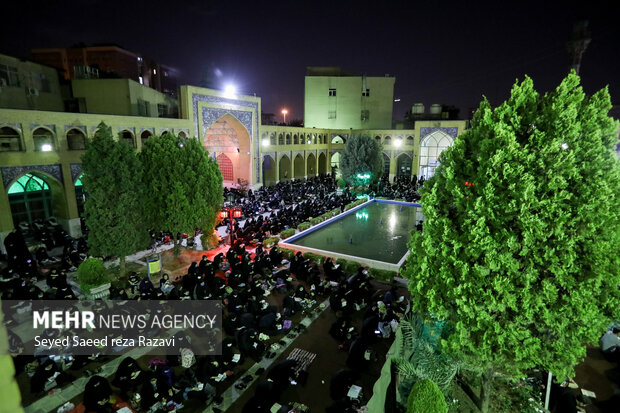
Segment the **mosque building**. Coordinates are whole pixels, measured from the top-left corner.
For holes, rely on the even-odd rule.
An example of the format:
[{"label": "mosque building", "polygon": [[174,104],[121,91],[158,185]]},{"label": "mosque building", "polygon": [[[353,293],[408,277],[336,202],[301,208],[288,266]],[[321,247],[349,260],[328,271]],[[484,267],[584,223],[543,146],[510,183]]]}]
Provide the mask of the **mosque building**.
[{"label": "mosque building", "polygon": [[[137,71],[138,81],[131,78],[101,79],[87,66],[74,67],[69,75],[61,71],[61,77],[71,79],[61,82],[50,56],[39,49],[38,56],[47,56],[45,65],[0,55],[0,173],[3,187],[0,193],[0,246],[8,233],[20,224],[55,218],[71,236],[80,236],[84,196],[81,180],[81,158],[89,141],[102,121],[139,152],[148,138],[168,132],[183,137],[196,137],[216,160],[227,186],[245,184],[255,188],[293,179],[299,179],[338,171],[340,155],[348,138],[355,134],[367,134],[382,144],[385,170],[391,180],[398,176],[424,175],[427,179],[433,174],[439,154],[466,128],[466,121],[436,119],[416,121],[413,129],[392,129],[393,76],[371,77],[346,74],[335,68],[309,68],[305,81],[305,112],[304,127],[265,125],[261,123],[261,98],[187,85],[179,86],[177,99],[170,89],[157,90],[152,76],[146,83],[143,71]],[[135,54],[136,63],[142,68],[143,58]],[[110,53],[122,53],[112,47]]]}]

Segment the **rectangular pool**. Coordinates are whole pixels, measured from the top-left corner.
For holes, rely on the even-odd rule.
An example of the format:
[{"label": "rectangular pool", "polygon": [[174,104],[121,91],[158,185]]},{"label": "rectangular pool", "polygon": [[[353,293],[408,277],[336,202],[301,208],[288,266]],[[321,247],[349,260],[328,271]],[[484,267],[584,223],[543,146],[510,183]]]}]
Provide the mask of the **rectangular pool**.
[{"label": "rectangular pool", "polygon": [[358,207],[298,234],[282,242],[280,246],[353,260],[376,268],[396,270],[401,266],[408,252],[407,244],[410,239],[410,233],[421,218],[421,208],[418,204],[390,201],[373,200]]}]

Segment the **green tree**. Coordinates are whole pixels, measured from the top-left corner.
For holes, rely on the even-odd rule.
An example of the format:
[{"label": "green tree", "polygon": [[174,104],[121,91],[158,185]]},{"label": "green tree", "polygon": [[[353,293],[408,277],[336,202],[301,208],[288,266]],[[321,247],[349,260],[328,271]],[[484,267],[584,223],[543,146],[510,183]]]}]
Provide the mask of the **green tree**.
[{"label": "green tree", "polygon": [[487,412],[495,371],[517,378],[527,369],[538,367],[552,372],[561,378],[572,375],[574,366],[585,357],[587,344],[595,343],[613,317],[619,318],[620,249],[620,164],[613,149],[617,141],[618,123],[607,115],[611,107],[609,93],[604,89],[589,97],[585,95],[575,74],[571,72],[554,91],[541,96],[534,89],[531,78],[515,84],[508,100],[493,110],[485,99],[472,120],[472,127],[460,136],[452,147],[442,153],[436,175],[425,183],[421,201],[425,221],[423,234],[413,231],[410,246],[412,250],[404,274],[409,280],[414,310],[445,320],[452,333],[443,343],[442,350],[463,357],[466,364],[478,366],[483,375],[479,406],[483,412]]},{"label": "green tree", "polygon": [[411,391],[407,400],[407,413],[448,413],[448,407],[443,394],[438,386],[431,379],[424,379],[415,383]]},{"label": "green tree", "polygon": [[[366,135],[354,134],[347,141],[341,156],[340,165],[342,176],[351,185],[356,186],[378,182],[383,172],[383,157],[381,151],[381,145],[375,140]],[[358,174],[362,175],[369,174],[370,178],[359,178]]]},{"label": "green tree", "polygon": [[[139,155],[145,168],[144,179],[144,186],[147,193],[145,205],[146,215],[151,226],[157,229],[176,233],[193,233],[195,228],[200,228],[206,233],[212,232],[216,216],[223,202],[222,177],[215,160],[209,157],[207,152],[196,138],[183,138],[168,134],[148,140]],[[175,241],[175,257],[180,253],[180,239]]]},{"label": "green tree", "polygon": [[82,158],[83,176],[82,180],[87,196],[85,204],[85,221],[89,229],[88,240],[90,254],[105,256],[118,256],[120,263],[120,275],[125,275],[125,257],[148,245],[148,235],[143,217],[141,184],[142,176],[142,167],[133,148],[125,142],[113,140],[112,129],[101,122],[94,137]]}]

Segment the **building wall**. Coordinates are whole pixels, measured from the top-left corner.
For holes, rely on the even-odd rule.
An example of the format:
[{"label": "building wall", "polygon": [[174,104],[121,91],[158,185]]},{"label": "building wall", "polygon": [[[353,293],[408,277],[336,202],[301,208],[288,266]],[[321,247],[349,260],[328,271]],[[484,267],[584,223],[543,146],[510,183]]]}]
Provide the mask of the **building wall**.
[{"label": "building wall", "polygon": [[[141,135],[159,135],[166,131],[177,134],[182,133],[189,137],[192,129],[191,121],[183,119],[149,118],[144,117],[103,115],[5,109],[0,109],[0,128],[9,127],[18,132],[22,140],[23,151],[9,152],[0,152],[0,174],[4,191],[0,191],[0,243],[14,227],[7,191],[14,181],[24,174],[33,171],[45,176],[54,193],[54,212],[59,221],[71,235],[80,235],[80,226],[74,187],[75,180],[81,175],[81,158],[84,150],[70,150],[67,141],[67,133],[73,129],[82,131],[88,140],[93,137],[98,125],[103,122],[112,128],[113,133],[128,132],[134,137],[134,144],[139,151],[142,147]],[[54,152],[36,152],[32,132],[39,128],[44,128],[54,136]]]},{"label": "building wall", "polygon": [[78,99],[84,99],[86,113],[91,113],[130,116],[159,117],[158,104],[166,107],[166,115],[161,117],[176,116],[178,112],[178,104],[176,100],[162,93],[129,79],[81,79],[72,81],[73,96]]},{"label": "building wall", "polygon": [[[392,124],[393,93],[395,77],[366,77],[366,89],[368,89],[368,96],[363,96],[362,90],[364,78],[360,76],[305,76],[304,126],[308,127],[343,129],[384,129],[391,128]],[[335,96],[330,96],[330,89],[335,89]],[[363,117],[361,111],[367,111]]]},{"label": "building wall", "polygon": [[[0,80],[0,92],[0,108],[14,108],[36,110],[61,111],[65,109],[60,90],[57,72],[54,68],[0,54]],[[12,71],[11,75],[6,76],[7,71]],[[12,74],[16,73],[16,77]]]}]

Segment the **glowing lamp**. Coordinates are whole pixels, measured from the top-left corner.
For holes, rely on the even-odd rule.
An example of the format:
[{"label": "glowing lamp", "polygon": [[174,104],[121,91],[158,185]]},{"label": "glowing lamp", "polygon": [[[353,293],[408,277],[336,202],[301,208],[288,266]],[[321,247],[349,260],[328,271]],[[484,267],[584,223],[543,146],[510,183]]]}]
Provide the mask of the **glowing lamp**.
[{"label": "glowing lamp", "polygon": [[224,219],[228,217],[228,211],[226,210],[222,210],[221,212],[220,210],[219,217],[222,219]]},{"label": "glowing lamp", "polygon": [[50,144],[43,144],[41,147],[41,151],[46,152],[52,151],[52,145]]},{"label": "glowing lamp", "polygon": [[231,96],[232,96],[236,95],[237,91],[235,86],[231,84],[226,84],[225,87],[224,91],[226,95]]},{"label": "glowing lamp", "polygon": [[236,218],[240,218],[242,215],[242,211],[238,209],[235,209],[233,212],[233,217]]},{"label": "glowing lamp", "polygon": [[394,146],[399,147],[402,145],[402,139],[396,139],[394,143]]},{"label": "glowing lamp", "polygon": [[266,147],[270,145],[270,143],[269,139],[263,139],[262,142],[262,146]]}]

